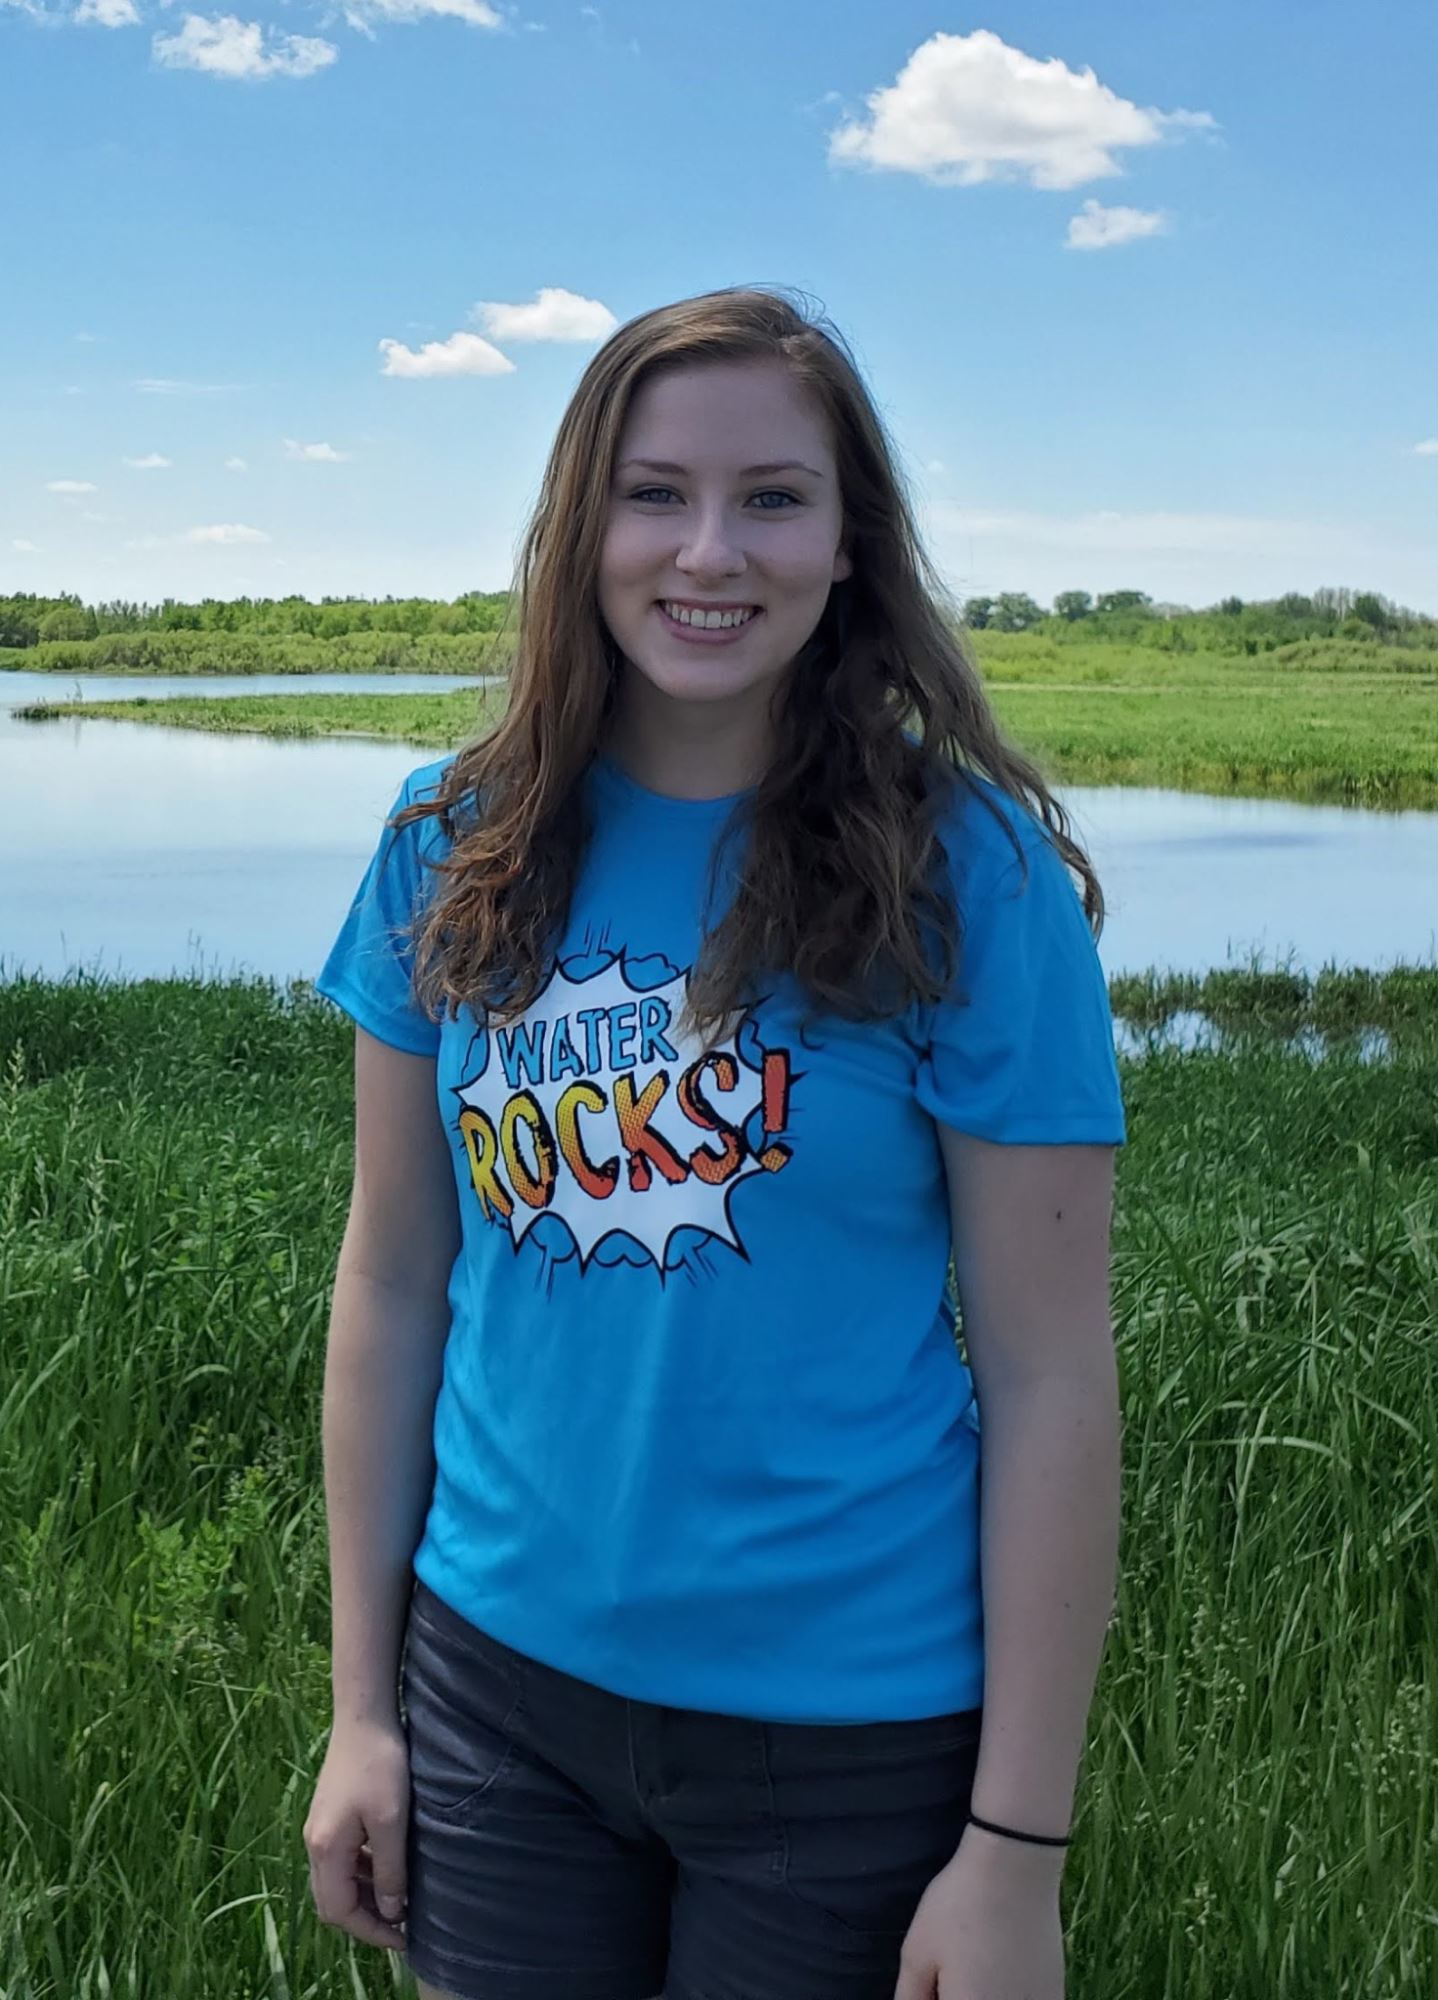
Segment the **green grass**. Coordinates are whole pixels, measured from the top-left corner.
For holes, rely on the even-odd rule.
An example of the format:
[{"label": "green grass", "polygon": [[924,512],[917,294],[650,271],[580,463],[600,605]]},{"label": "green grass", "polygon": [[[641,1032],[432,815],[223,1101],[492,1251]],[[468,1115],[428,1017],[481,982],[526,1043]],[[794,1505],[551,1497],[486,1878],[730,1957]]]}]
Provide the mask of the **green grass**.
[{"label": "green grass", "polygon": [[1042,685],[990,688],[1004,732],[1030,752],[1054,783],[1144,785],[1230,796],[1280,796],[1296,800],[1399,809],[1438,808],[1438,680],[1401,679],[1359,685],[1314,677],[1225,687],[1132,690],[1121,686],[1061,692]]},{"label": "green grass", "polygon": [[[315,2000],[413,1991],[395,1961],[324,1928],[312,1912],[302,1829],[329,1729],[328,1616],[319,1425],[324,1336],[352,1166],[352,1029],[304,984],[95,981],[0,983],[0,1301],[0,1992],[9,2000]],[[1131,1143],[1119,1153],[1112,1272],[1124,1415],[1124,1521],[1118,1606],[1099,1679],[1065,1892],[1072,1994],[1112,2000],[1417,2000],[1438,1990],[1438,1772],[1435,1462],[1438,1458],[1438,965],[1383,972],[1237,973],[1114,982],[1115,1012],[1150,1028],[1175,1007],[1206,1006],[1232,1035],[1222,1053],[1154,1048],[1122,1066]],[[1370,1024],[1393,1036],[1391,1060],[1365,1061],[1352,1032]],[[1279,1039],[1301,1027],[1334,1031],[1322,1060]]]},{"label": "green grass", "polygon": [[1438,646],[1391,646],[1336,637],[1309,637],[1253,654],[1185,646],[1172,649],[1112,637],[1095,641],[1076,627],[1052,635],[1040,632],[1007,634],[986,630],[970,635],[976,655],[986,675],[994,679],[1168,686],[1179,685],[1243,684],[1316,674],[1362,680],[1438,676]]},{"label": "green grass", "polygon": [[[1337,641],[1308,641],[1252,659],[1241,656],[1057,643],[1041,637],[979,633],[976,649],[997,714],[1007,736],[1034,758],[1053,785],[1145,785],[1233,796],[1277,797],[1388,809],[1438,809],[1438,653]],[[20,713],[32,716],[78,714],[196,729],[295,736],[357,735],[403,741],[438,754],[468,739],[500,710],[504,689],[422,695],[316,694],[41,704]]]},{"label": "green grass", "polygon": [[162,727],[290,738],[331,738],[351,736],[404,742],[438,754],[479,731],[483,719],[499,716],[507,691],[501,686],[421,694],[333,693],[214,697],[182,696],[74,703],[47,703],[17,710],[20,717],[70,715],[153,724]]}]

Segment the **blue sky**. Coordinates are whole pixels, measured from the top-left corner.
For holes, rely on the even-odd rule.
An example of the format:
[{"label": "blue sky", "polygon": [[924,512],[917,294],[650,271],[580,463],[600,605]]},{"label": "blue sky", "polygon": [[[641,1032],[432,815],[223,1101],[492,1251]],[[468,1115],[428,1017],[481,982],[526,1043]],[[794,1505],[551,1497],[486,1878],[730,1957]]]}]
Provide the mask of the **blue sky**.
[{"label": "blue sky", "polygon": [[193,15],[184,0],[0,0],[0,284],[0,589],[75,590],[90,599],[282,593],[439,594],[503,586],[561,410],[606,328],[664,301],[738,281],[793,283],[813,295],[851,343],[902,455],[931,553],[959,592],[1136,587],[1178,604],[1345,584],[1438,613],[1438,119],[1438,12],[1429,1],[1016,5],[972,13],[914,0],[848,7],[826,0],[730,0],[720,9],[653,0],[227,0]]}]

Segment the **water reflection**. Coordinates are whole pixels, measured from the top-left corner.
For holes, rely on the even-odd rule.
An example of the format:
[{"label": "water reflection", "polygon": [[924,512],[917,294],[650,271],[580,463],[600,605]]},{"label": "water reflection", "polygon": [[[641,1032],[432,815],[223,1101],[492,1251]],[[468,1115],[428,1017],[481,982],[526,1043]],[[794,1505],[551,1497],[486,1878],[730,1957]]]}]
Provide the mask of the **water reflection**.
[{"label": "water reflection", "polygon": [[503,676],[458,676],[447,674],[364,674],[330,673],[229,675],[120,675],[36,673],[0,670],[0,736],[7,711],[36,702],[109,701],[138,698],[162,699],[181,694],[207,696],[275,694],[444,692],[460,687],[498,684]]},{"label": "water reflection", "polygon": [[1330,1037],[1312,1027],[1290,1037],[1266,1031],[1260,1037],[1222,1027],[1197,1010],[1179,1010],[1160,1027],[1136,1028],[1121,1018],[1114,1021],[1114,1044],[1121,1054],[1140,1057],[1152,1051],[1170,1048],[1226,1053],[1258,1038],[1268,1047],[1308,1056],[1313,1061],[1322,1060],[1341,1038],[1361,1062],[1383,1061],[1392,1051],[1392,1038],[1382,1029],[1366,1028],[1350,1037]]}]

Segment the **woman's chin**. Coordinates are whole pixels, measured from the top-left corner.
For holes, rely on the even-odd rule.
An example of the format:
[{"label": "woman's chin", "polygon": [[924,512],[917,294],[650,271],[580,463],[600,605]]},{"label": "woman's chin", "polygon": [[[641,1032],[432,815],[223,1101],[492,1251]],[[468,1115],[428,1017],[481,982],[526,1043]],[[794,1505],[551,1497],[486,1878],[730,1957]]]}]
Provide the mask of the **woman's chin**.
[{"label": "woman's chin", "polygon": [[674,702],[701,705],[742,701],[746,696],[757,703],[765,700],[775,676],[755,671],[751,662],[740,669],[736,661],[732,668],[717,651],[711,658],[697,658],[691,662],[660,661],[631,663],[632,670],[651,692]]}]

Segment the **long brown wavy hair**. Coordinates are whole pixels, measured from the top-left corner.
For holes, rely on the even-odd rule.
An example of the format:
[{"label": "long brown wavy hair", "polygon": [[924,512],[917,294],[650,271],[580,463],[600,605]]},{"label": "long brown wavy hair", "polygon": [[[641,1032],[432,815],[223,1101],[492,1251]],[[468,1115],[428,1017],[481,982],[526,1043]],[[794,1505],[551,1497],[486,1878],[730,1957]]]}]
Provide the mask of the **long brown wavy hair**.
[{"label": "long brown wavy hair", "polygon": [[[450,852],[428,864],[448,879],[435,896],[421,896],[409,929],[416,999],[433,1019],[448,1001],[502,1024],[522,1015],[549,979],[588,835],[582,781],[603,741],[623,661],[598,609],[597,583],[617,447],[636,388],[660,373],[707,363],[778,359],[828,416],[852,574],[832,584],[822,617],[775,693],[773,758],[752,796],[737,809],[747,834],[729,911],[706,936],[689,982],[688,1024],[708,1040],[755,998],[756,982],[787,971],[800,982],[812,1007],[856,1020],[878,1019],[941,996],[955,976],[961,935],[951,896],[945,896],[936,821],[947,786],[977,771],[1044,823],[1064,861],[1082,877],[1084,910],[1097,936],[1104,904],[1095,873],[1037,767],[1004,737],[961,632],[959,612],[922,549],[896,456],[843,337],[789,288],[730,287],[661,306],[627,321],[593,355],[561,419],[518,556],[511,598],[520,620],[505,712],[497,725],[459,748],[432,798],[399,809],[387,825],[438,815]],[[994,805],[972,787],[1005,828],[1027,873],[1019,842]]]}]

